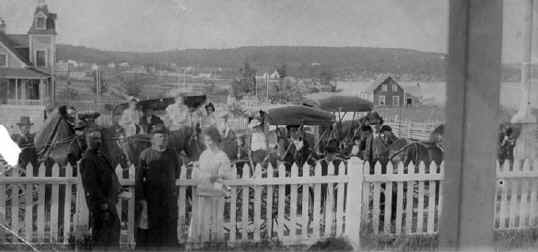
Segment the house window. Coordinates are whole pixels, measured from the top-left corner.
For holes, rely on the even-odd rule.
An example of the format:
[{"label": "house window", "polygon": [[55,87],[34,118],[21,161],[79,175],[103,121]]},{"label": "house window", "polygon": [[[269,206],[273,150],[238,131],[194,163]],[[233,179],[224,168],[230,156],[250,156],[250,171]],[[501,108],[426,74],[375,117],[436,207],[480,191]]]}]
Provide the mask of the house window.
[{"label": "house window", "polygon": [[392,91],[394,92],[398,92],[398,86],[396,85],[392,85]]},{"label": "house window", "polygon": [[45,67],[47,66],[46,62],[46,51],[44,50],[37,50],[36,53],[36,66],[39,67]]},{"label": "house window", "polygon": [[7,95],[8,99],[16,99],[17,97],[17,89],[16,80],[14,79],[9,79],[8,86]]},{"label": "house window", "polygon": [[36,28],[39,29],[43,30],[46,29],[46,18],[44,17],[37,17],[36,20]]},{"label": "house window", "polygon": [[385,105],[386,103],[385,97],[384,95],[380,95],[378,98],[378,105]]},{"label": "house window", "polygon": [[38,100],[40,99],[39,86],[39,80],[28,80],[23,82],[25,85],[26,96],[25,99],[32,100]]},{"label": "house window", "polygon": [[388,91],[388,87],[387,84],[383,84],[382,87],[382,91],[387,92]]},{"label": "house window", "polygon": [[7,67],[7,55],[5,54],[0,54],[0,67]]},{"label": "house window", "polygon": [[395,106],[400,106],[400,97],[398,96],[393,96],[392,99],[392,105]]}]

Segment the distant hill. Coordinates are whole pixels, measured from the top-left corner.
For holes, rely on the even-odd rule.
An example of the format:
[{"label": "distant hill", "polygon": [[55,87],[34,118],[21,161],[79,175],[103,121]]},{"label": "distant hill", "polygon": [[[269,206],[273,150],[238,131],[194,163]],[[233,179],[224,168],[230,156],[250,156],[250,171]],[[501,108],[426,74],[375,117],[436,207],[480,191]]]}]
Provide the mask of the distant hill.
[{"label": "distant hill", "polygon": [[[233,73],[238,72],[245,60],[260,73],[273,71],[279,66],[286,64],[288,74],[293,76],[309,78],[318,76],[321,71],[329,71],[342,78],[374,78],[379,74],[390,74],[401,80],[445,80],[445,55],[440,53],[425,52],[406,49],[373,48],[365,47],[301,47],[279,46],[245,47],[226,49],[193,49],[143,53],[137,52],[129,52],[107,51],[84,47],[60,44],[57,47],[57,59],[62,60],[72,59],[78,61],[101,64],[127,62],[132,65],[146,65],[165,66],[171,63],[181,66],[194,66],[200,71],[209,71],[208,69],[222,68],[224,72]],[[519,81],[520,77],[519,64],[505,64],[503,68],[503,81]],[[534,71],[538,71],[537,65]]]},{"label": "distant hill", "polygon": [[295,47],[281,46],[243,47],[228,49],[192,49],[145,53],[106,51],[83,47],[59,44],[57,48],[57,59],[62,60],[72,59],[78,61],[106,64],[112,62],[125,62],[142,65],[175,63],[179,66],[195,66],[201,68],[213,68],[218,67],[226,69],[239,69],[246,60],[259,72],[272,71],[278,66],[286,64],[288,74],[307,78],[313,73],[329,69],[336,74],[354,77],[353,75],[374,75],[378,73],[389,73],[397,75],[407,75],[426,76],[435,79],[443,79],[445,70],[443,54],[404,49],[396,49],[357,47]]}]

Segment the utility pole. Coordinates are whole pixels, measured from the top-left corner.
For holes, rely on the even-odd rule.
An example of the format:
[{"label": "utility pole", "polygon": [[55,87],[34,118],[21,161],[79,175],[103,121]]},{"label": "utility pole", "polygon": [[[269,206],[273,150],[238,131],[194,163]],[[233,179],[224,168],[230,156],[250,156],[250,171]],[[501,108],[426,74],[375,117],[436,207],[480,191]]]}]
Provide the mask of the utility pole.
[{"label": "utility pole", "polygon": [[521,79],[522,97],[519,110],[513,117],[511,121],[513,123],[521,125],[521,134],[514,149],[514,157],[516,160],[531,159],[538,158],[538,144],[534,136],[536,134],[537,126],[537,119],[531,112],[531,95],[533,91],[531,80],[532,68],[531,69],[532,64],[531,60],[532,52],[533,26],[533,20],[534,4],[534,0],[525,0],[525,7],[523,37],[523,51],[521,69]]}]

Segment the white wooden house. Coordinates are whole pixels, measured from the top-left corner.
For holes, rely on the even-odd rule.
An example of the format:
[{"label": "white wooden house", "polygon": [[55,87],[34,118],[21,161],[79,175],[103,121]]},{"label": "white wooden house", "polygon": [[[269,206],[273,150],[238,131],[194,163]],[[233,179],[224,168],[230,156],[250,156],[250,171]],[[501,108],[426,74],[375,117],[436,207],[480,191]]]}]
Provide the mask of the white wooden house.
[{"label": "white wooden house", "polygon": [[56,55],[56,14],[49,12],[47,5],[41,0],[34,12],[29,31],[25,34],[8,34],[6,22],[0,21],[0,117],[3,123],[10,131],[14,130],[15,123],[21,115],[30,116],[32,121],[36,124],[35,129],[40,126],[44,118],[44,108],[54,102],[55,78],[54,78]]}]

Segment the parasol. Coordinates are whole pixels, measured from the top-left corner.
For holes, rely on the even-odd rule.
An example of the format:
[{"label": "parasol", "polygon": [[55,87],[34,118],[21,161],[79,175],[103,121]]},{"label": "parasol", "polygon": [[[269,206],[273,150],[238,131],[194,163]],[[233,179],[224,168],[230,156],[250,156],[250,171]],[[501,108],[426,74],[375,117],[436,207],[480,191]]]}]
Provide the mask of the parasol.
[{"label": "parasol", "polygon": [[334,95],[329,97],[323,98],[318,100],[321,109],[332,112],[365,112],[373,110],[373,105],[370,101],[354,96],[338,95]]},{"label": "parasol", "polygon": [[332,123],[335,117],[330,113],[326,111],[319,109],[311,107],[298,105],[289,105],[285,106],[268,109],[266,113],[267,122],[273,125],[327,125]]},{"label": "parasol", "polygon": [[[162,98],[143,100],[139,102],[138,103],[138,107],[143,110],[144,109],[150,107],[157,111],[161,110],[165,110],[167,106],[174,103],[175,99],[170,97],[166,97],[168,98]],[[114,109],[114,114],[121,114],[123,110],[127,109],[128,105],[128,103],[124,103],[117,105]]]},{"label": "parasol", "polygon": [[187,95],[183,96],[183,103],[188,107],[192,109],[196,109],[206,102],[207,98],[207,96],[202,94],[197,94],[195,95]]}]

